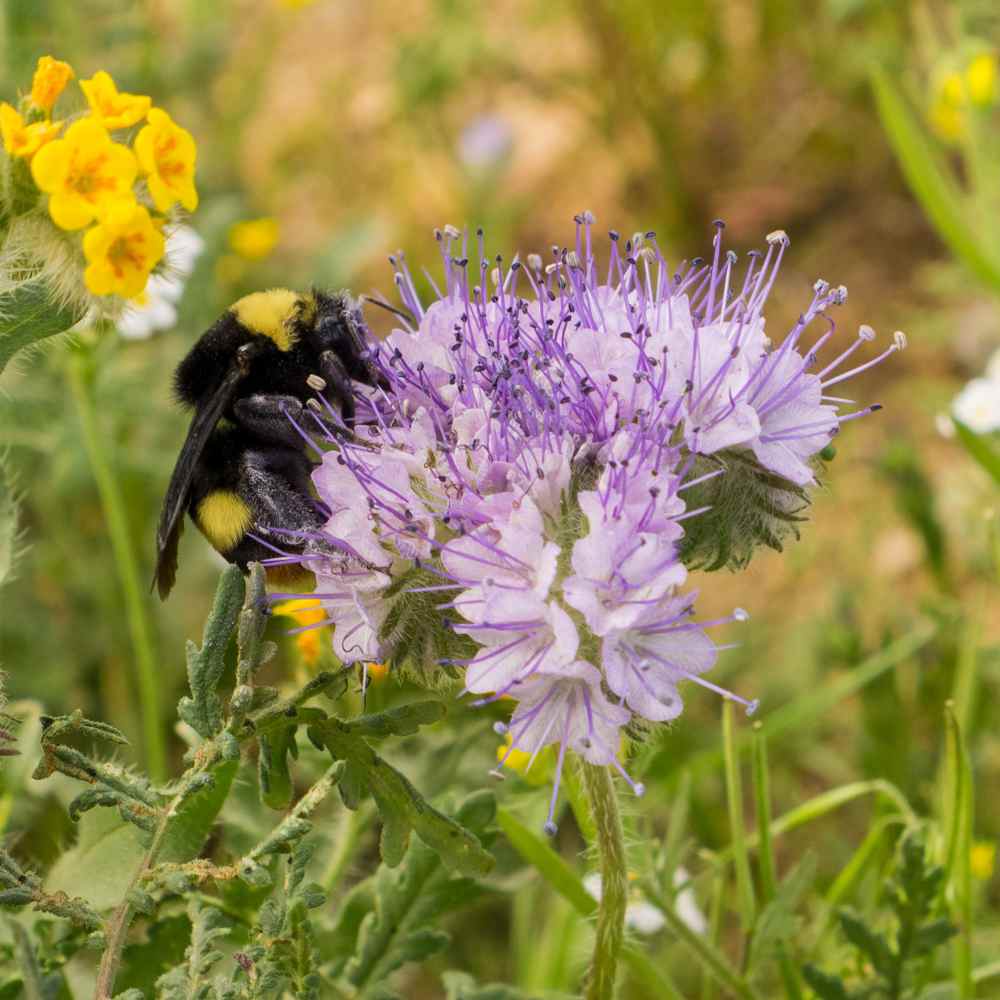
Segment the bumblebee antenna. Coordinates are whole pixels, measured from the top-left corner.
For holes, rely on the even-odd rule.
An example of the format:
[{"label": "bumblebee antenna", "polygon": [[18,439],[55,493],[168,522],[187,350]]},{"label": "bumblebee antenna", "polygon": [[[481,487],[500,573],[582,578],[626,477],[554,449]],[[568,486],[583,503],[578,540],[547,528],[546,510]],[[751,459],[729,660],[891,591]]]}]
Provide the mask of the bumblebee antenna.
[{"label": "bumblebee antenna", "polygon": [[373,294],[364,294],[360,295],[361,301],[370,303],[379,307],[403,319],[412,325],[417,325],[415,319],[409,312],[400,309],[394,306],[377,293]]}]

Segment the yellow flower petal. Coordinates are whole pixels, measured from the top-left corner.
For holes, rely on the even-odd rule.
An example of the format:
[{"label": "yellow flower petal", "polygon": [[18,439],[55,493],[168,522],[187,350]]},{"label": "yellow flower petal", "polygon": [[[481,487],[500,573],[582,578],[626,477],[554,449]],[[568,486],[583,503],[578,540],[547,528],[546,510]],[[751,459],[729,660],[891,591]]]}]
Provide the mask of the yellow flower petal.
[{"label": "yellow flower petal", "polygon": [[37,107],[47,112],[51,110],[68,82],[76,75],[70,65],[47,55],[41,57],[38,61],[32,84],[31,101]]},{"label": "yellow flower petal", "polygon": [[166,112],[158,108],[149,110],[147,125],[141,129],[134,143],[134,150],[140,167],[146,176],[150,194],[158,210],[165,212],[178,201],[190,212],[198,205],[194,183],[196,145],[190,133],[175,123]]},{"label": "yellow flower petal", "polygon": [[95,214],[92,208],[84,202],[65,193],[57,192],[50,197],[49,206],[49,212],[52,219],[58,227],[67,230],[76,230],[84,227],[94,220]]},{"label": "yellow flower petal", "polygon": [[135,124],[145,118],[151,106],[151,100],[148,96],[119,92],[111,76],[106,71],[98,71],[90,80],[81,80],[80,85],[86,97],[93,116],[109,129],[125,128]]},{"label": "yellow flower petal", "polygon": [[83,251],[88,264],[85,274],[86,285],[95,295],[116,294],[126,298],[134,298],[143,292],[150,273],[163,256],[166,242],[161,231],[154,225],[147,209],[140,205],[133,205],[131,212],[118,211],[103,219],[83,236]]}]

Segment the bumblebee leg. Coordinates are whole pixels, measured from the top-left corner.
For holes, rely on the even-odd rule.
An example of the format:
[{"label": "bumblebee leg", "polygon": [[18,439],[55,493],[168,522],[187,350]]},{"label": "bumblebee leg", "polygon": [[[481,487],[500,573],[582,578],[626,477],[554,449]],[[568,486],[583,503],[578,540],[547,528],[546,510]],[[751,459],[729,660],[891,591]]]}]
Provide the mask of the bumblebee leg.
[{"label": "bumblebee leg", "polygon": [[304,447],[305,443],[292,421],[302,426],[304,407],[300,400],[293,396],[282,394],[255,394],[235,401],[233,409],[237,422],[256,438],[269,444],[282,445],[300,450]]},{"label": "bumblebee leg", "polygon": [[331,351],[324,351],[321,356],[321,374],[327,385],[327,394],[333,397],[332,401],[339,403],[341,415],[345,423],[349,426],[353,425],[356,412],[353,388],[350,375],[339,357]]}]

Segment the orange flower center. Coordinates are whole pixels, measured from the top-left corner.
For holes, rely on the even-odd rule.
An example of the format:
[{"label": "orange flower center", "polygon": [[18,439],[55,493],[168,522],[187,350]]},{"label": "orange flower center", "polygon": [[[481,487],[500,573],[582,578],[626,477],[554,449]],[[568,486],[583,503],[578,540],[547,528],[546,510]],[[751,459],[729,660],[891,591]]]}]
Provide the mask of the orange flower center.
[{"label": "orange flower center", "polygon": [[100,154],[87,162],[78,162],[75,157],[67,179],[67,186],[89,201],[93,201],[97,194],[102,191],[110,191],[116,189],[116,179],[112,176],[101,176],[101,171],[107,159],[107,154]]},{"label": "orange flower center", "polygon": [[183,160],[170,158],[177,146],[176,136],[170,136],[157,141],[155,148],[156,152],[157,170],[161,177],[168,178],[176,178],[183,175],[186,168]]},{"label": "orange flower center", "polygon": [[109,263],[117,278],[122,278],[127,267],[139,270],[145,270],[146,255],[144,251],[145,237],[143,233],[137,232],[124,235],[116,239],[108,249],[107,256]]}]

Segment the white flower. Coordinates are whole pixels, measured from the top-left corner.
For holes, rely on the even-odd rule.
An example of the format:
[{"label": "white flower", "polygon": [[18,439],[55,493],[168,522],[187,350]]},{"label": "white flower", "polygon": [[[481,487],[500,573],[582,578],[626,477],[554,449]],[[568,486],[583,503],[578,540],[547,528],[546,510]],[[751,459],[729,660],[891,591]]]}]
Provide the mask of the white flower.
[{"label": "white flower", "polygon": [[[625,916],[625,925],[640,934],[649,936],[656,933],[665,926],[666,920],[661,909],[638,896],[627,904]],[[704,934],[707,929],[707,920],[698,905],[691,885],[686,885],[675,897],[674,908],[679,918],[696,934]],[[584,877],[583,884],[586,890],[595,900],[600,901],[602,893],[601,877],[599,873],[593,872]],[[673,881],[675,888],[690,882],[690,876],[682,866],[675,869]]]},{"label": "white flower", "polygon": [[970,381],[954,399],[952,405],[952,415],[961,423],[976,433],[985,434],[1000,430],[1000,379],[977,378]]}]

